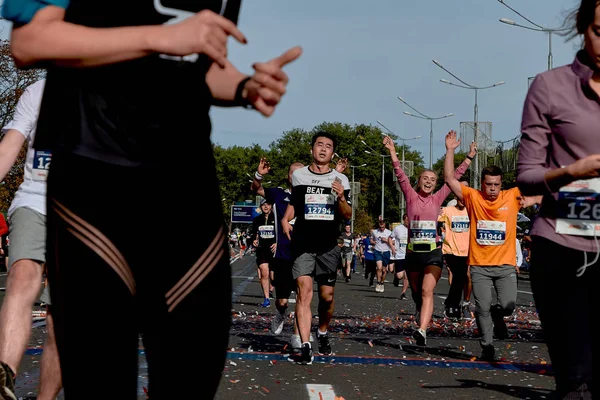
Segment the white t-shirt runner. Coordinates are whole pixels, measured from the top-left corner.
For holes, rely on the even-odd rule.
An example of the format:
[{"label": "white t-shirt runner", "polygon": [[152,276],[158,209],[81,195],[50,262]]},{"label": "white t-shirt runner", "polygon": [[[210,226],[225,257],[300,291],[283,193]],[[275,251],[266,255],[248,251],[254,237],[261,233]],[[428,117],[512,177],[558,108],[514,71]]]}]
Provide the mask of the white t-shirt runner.
[{"label": "white t-shirt runner", "polygon": [[372,234],[372,236],[375,242],[374,250],[381,252],[391,251],[390,247],[387,241],[386,242],[387,238],[391,236],[392,232],[388,229],[384,229],[384,231],[378,230],[380,229],[375,229]]},{"label": "white t-shirt runner", "polygon": [[19,207],[28,207],[46,216],[46,181],[51,160],[51,152],[33,148],[37,122],[40,107],[46,79],[42,79],[28,86],[23,93],[18,101],[12,121],[2,128],[4,132],[13,129],[22,134],[28,142],[28,147],[24,169],[23,181],[16,193],[8,211],[8,217]]},{"label": "white t-shirt runner", "polygon": [[392,234],[392,238],[394,239],[395,249],[396,253],[391,255],[391,259],[396,260],[401,260],[405,259],[406,255],[406,250],[408,242],[408,228],[403,225],[398,225],[393,229]]}]

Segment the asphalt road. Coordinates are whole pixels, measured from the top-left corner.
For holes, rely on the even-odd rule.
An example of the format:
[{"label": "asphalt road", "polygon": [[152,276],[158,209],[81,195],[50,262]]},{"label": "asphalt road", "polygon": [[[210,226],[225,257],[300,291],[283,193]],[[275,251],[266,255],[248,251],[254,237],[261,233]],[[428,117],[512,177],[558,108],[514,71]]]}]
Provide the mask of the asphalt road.
[{"label": "asphalt road", "polygon": [[[507,320],[510,338],[495,344],[500,362],[492,363],[478,361],[480,350],[474,322],[453,323],[443,317],[443,301],[449,289],[445,272],[435,291],[434,320],[428,333],[427,348],[416,347],[410,337],[415,326],[412,316],[415,310],[412,300],[400,300],[401,289],[387,283],[385,293],[376,293],[360,273],[355,274],[348,285],[341,280],[337,282],[335,314],[330,328],[334,356],[316,356],[312,366],[299,366],[287,361],[287,343],[293,328],[289,322],[280,336],[274,337],[268,331],[276,307],[263,308],[258,305],[262,301],[254,256],[248,256],[243,259],[232,258],[233,284],[232,329],[230,335],[230,349],[217,399],[224,400],[243,398],[254,399],[325,400],[330,399],[396,399],[403,398],[436,399],[548,399],[554,385],[549,358],[533,302],[529,282],[525,273],[520,277],[516,312]],[[23,360],[17,382],[17,396],[35,396],[39,371],[39,360],[46,331],[43,320],[35,323],[28,351]],[[144,399],[143,388],[147,386],[146,364],[140,348],[139,399]],[[191,394],[189,398],[202,398],[200,382],[199,393]],[[3,273],[0,277],[0,288],[4,287],[6,277]],[[313,306],[314,330],[317,322],[315,302]],[[90,390],[95,386],[90,376]],[[5,293],[0,289],[0,300]]]}]

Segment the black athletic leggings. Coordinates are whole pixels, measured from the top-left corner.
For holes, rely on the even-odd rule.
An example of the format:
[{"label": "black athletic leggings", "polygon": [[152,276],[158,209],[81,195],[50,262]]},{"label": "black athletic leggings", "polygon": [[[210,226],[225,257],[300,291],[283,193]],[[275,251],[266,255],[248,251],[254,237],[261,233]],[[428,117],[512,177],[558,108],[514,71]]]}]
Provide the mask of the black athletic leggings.
[{"label": "black athletic leggings", "polygon": [[458,308],[460,304],[465,282],[467,282],[468,278],[467,271],[468,271],[467,258],[466,256],[457,256],[449,254],[445,254],[444,257],[446,259],[447,267],[452,271],[452,282],[446,299],[444,303],[446,307]]},{"label": "black athletic leggings", "polygon": [[[151,400],[185,398],[213,398],[217,390],[225,360],[231,317],[231,279],[227,242],[213,160],[203,160],[202,180],[197,179],[193,169],[171,164],[162,169],[121,167],[77,156],[55,154],[49,175],[48,188],[48,224],[47,261],[65,397],[69,399],[136,399],[142,388],[137,388],[139,340],[141,336],[148,366],[149,394]],[[202,185],[202,197],[193,196],[197,185]]]},{"label": "black athletic leggings", "polygon": [[532,236],[530,279],[534,298],[544,332],[546,342],[551,360],[558,394],[561,399],[591,399],[591,393],[584,397],[576,390],[586,383],[589,391],[593,392],[593,339],[596,333],[594,322],[597,316],[597,310],[595,306],[595,291],[597,291],[599,262],[587,267],[583,276],[577,277],[577,270],[585,261],[590,262],[595,259],[597,253],[587,253],[587,258],[584,258],[584,252],[567,247],[539,236]]}]

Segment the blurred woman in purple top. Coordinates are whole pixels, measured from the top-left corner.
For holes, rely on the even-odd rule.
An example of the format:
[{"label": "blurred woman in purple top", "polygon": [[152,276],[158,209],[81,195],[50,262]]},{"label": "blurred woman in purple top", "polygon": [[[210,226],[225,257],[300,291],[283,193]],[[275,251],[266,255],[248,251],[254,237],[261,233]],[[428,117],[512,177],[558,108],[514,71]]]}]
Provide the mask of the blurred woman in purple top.
[{"label": "blurred woman in purple top", "polygon": [[[387,136],[383,140],[384,145],[390,153],[395,174],[406,201],[409,224],[408,241],[406,259],[406,269],[411,289],[412,296],[417,310],[415,320],[419,327],[412,335],[418,346],[426,346],[426,330],[431,320],[434,306],[433,292],[441,276],[443,264],[442,251],[437,230],[437,223],[441,205],[451,192],[450,188],[446,185],[434,193],[437,182],[438,176],[434,171],[427,169],[420,174],[416,191],[411,185],[409,179],[400,166],[393,140]],[[472,142],[469,154],[456,170],[456,176],[458,180],[465,172],[476,154],[476,145]]]},{"label": "blurred woman in purple top", "polygon": [[[518,164],[518,183],[523,195],[543,195],[542,207],[532,226],[531,270],[530,274],[533,293],[543,327],[555,377],[557,393],[560,398],[592,399],[592,374],[593,334],[592,330],[593,292],[598,280],[600,250],[600,0],[582,0],[579,7],[571,15],[573,37],[583,35],[583,49],[578,52],[572,64],[556,68],[538,75],[531,86],[524,105],[521,130],[522,134]],[[565,282],[570,291],[564,293]]]}]

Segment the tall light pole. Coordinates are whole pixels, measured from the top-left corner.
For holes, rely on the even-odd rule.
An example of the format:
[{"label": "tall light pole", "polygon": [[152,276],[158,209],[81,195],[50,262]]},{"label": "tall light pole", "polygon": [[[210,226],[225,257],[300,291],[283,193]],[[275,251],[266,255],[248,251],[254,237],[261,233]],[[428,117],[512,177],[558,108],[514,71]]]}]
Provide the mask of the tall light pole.
[{"label": "tall light pole", "polygon": [[368,165],[366,163],[359,165],[355,166],[353,165],[349,165],[352,170],[352,193],[351,191],[352,198],[352,202],[351,206],[352,210],[351,223],[351,232],[354,232],[355,210],[356,195],[355,188],[355,168],[359,168]]},{"label": "tall light pole", "polygon": [[[405,142],[410,140],[414,140],[418,139],[422,137],[421,135],[411,138],[406,139],[401,137],[397,135],[389,129],[382,123],[378,120],[377,119],[377,123],[383,127],[386,131],[395,136],[399,139],[398,140],[402,141],[402,167],[404,170],[405,166]],[[401,198],[401,211],[400,220],[403,217],[405,208],[405,199],[404,195],[401,190],[400,192]]]},{"label": "tall light pole", "polygon": [[449,113],[443,116],[437,117],[431,117],[424,114],[412,106],[401,97],[397,98],[407,106],[416,112],[416,114],[410,112],[404,111],[404,114],[410,116],[426,120],[429,120],[430,124],[430,152],[429,169],[433,168],[432,167],[433,149],[432,151],[433,135],[433,121],[450,117],[454,115],[453,113]]},{"label": "tall light pole", "polygon": [[549,28],[540,25],[534,22],[506,3],[502,0],[498,0],[500,3],[528,22],[533,26],[528,26],[519,24],[514,21],[507,18],[502,18],[498,20],[505,24],[514,26],[534,31],[542,32],[548,34],[548,70],[552,69],[553,65],[552,44],[552,35],[558,32],[563,32],[568,30],[568,28],[557,29]]},{"label": "tall light pole", "polygon": [[384,192],[385,187],[384,185],[385,161],[385,157],[390,157],[390,155],[386,155],[380,154],[378,153],[374,150],[363,140],[361,140],[361,144],[362,142],[366,147],[370,149],[371,150],[365,150],[364,152],[371,155],[380,156],[382,159],[382,170],[381,193],[381,217],[383,220],[384,216],[384,196],[385,190]]},{"label": "tall light pole", "polygon": [[[440,79],[440,82],[450,85],[465,89],[474,90],[475,94],[474,115],[474,142],[478,144],[478,91],[495,87],[502,85],[506,82],[500,81],[488,86],[475,86],[465,82],[447,69],[437,60],[432,60],[433,63],[459,81],[462,84],[457,84],[444,79]],[[474,189],[480,189],[479,174],[480,174],[478,161],[479,157],[477,155],[473,161]]]}]

